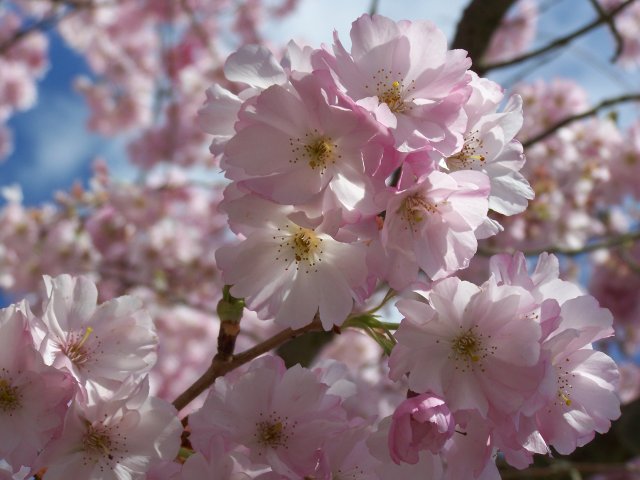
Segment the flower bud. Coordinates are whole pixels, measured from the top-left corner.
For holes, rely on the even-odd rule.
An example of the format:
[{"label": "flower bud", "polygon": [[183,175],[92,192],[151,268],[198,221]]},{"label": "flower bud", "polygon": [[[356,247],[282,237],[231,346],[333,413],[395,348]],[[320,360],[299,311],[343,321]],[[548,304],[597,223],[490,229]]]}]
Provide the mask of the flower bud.
[{"label": "flower bud", "polygon": [[451,412],[443,400],[428,392],[406,400],[398,406],[393,415],[388,440],[390,455],[393,461],[398,464],[402,462],[413,464],[417,463],[419,459],[419,452],[425,450],[437,453],[442,449],[445,443],[453,435],[455,424]]}]

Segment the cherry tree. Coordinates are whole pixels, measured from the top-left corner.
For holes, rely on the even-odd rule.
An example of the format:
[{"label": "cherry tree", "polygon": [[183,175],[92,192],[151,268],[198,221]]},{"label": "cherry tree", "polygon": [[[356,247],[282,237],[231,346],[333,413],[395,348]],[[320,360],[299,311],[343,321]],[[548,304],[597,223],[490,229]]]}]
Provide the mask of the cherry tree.
[{"label": "cherry tree", "polygon": [[[127,141],[127,159],[138,172],[134,182],[120,178],[103,159],[95,158],[92,177],[56,194],[52,204],[27,206],[19,185],[0,184],[0,290],[7,301],[0,314],[0,478],[234,480],[364,479],[635,478],[638,473],[639,402],[640,238],[638,211],[640,167],[639,89],[593,102],[575,78],[538,78],[536,69],[597,29],[613,40],[607,71],[622,77],[640,66],[640,0],[578,0],[592,12],[579,27],[545,38],[545,20],[558,4],[539,0],[469,0],[449,41],[439,25],[404,11],[405,21],[386,17],[376,0],[329,44],[273,43],[264,34],[263,26],[292,15],[303,1],[12,0],[0,4],[0,157],[12,160],[21,154],[8,121],[38,102],[38,81],[46,75],[52,34],[84,58],[89,73],[73,81],[90,112],[87,128],[117,142]],[[517,72],[517,82],[504,76],[503,71]]]}]

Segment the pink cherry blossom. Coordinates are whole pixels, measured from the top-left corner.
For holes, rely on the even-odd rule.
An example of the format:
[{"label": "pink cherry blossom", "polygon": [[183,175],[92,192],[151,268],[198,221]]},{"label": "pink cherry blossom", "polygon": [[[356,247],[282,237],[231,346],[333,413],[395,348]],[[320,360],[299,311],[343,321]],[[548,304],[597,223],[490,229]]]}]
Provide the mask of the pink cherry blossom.
[{"label": "pink cherry blossom", "polygon": [[325,330],[342,324],[352,310],[354,299],[359,298],[356,289],[364,284],[367,273],[365,261],[366,245],[336,230],[336,212],[329,212],[322,218],[310,220],[301,212],[294,212],[293,208],[280,206],[251,195],[245,195],[226,204],[234,223],[234,218],[241,219],[249,225],[240,228],[247,233],[247,238],[238,244],[220,247],[216,253],[216,260],[222,272],[224,281],[232,285],[231,294],[239,298],[246,298],[247,306],[264,319],[275,317],[276,324],[298,328],[310,323],[318,312]]},{"label": "pink cherry blossom", "polygon": [[401,289],[416,280],[419,266],[432,280],[441,279],[466,266],[475,253],[477,246],[477,240],[474,232],[485,220],[488,206],[489,182],[487,176],[480,172],[462,171],[450,174],[434,171],[406,190],[396,193],[388,203],[381,238],[389,259],[388,281],[393,288]]},{"label": "pink cherry blossom", "polygon": [[221,437],[229,446],[242,445],[247,448],[252,462],[269,466],[278,473],[303,477],[312,473],[315,469],[323,446],[326,440],[344,429],[345,414],[340,407],[340,397],[327,394],[328,386],[318,381],[314,373],[297,365],[287,370],[279,357],[266,357],[252,363],[247,371],[233,381],[222,378],[217,380],[201,410],[189,416],[192,434],[191,442],[197,450],[206,451],[217,437]]},{"label": "pink cherry blossom", "polygon": [[75,385],[70,375],[45,365],[39,353],[35,350],[27,322],[28,307],[23,303],[0,310],[0,337],[2,344],[0,348],[0,431],[4,432],[0,437],[0,456],[17,470],[23,465],[32,466],[43,448],[60,432],[67,405],[75,390]]},{"label": "pink cherry blossom", "polygon": [[45,277],[46,300],[43,306],[43,317],[34,321],[34,335],[47,364],[68,369],[84,387],[102,386],[111,390],[131,374],[138,375],[145,373],[152,367],[156,359],[157,338],[150,318],[138,300],[132,297],[120,297],[97,306],[97,290],[95,284],[85,277],[74,277],[63,275],[55,278]]},{"label": "pink cherry blossom", "polygon": [[[324,190],[336,197],[338,204],[347,209],[376,213],[380,209],[365,204],[384,186],[380,180],[376,186],[371,177],[365,174],[365,169],[375,170],[385,139],[384,133],[366,113],[339,94],[333,85],[317,73],[291,81],[293,90],[277,85],[270,87],[257,97],[255,106],[244,126],[229,142],[225,150],[225,166],[241,168],[247,176],[240,184],[261,195],[281,204],[300,204],[308,202],[315,195]],[[374,147],[377,142],[380,146],[377,153]]]},{"label": "pink cherry blossom", "polygon": [[315,59],[319,64],[323,63],[332,70],[337,83],[350,97],[372,112],[378,121],[392,130],[396,146],[404,152],[431,146],[445,155],[451,155],[461,144],[465,118],[462,106],[470,92],[466,85],[470,79],[466,74],[470,62],[463,50],[448,50],[445,36],[433,23],[425,21],[405,21],[397,22],[379,15],[363,15],[352,24],[351,35],[352,47],[349,55],[335,32],[334,37],[334,57],[327,53]]},{"label": "pink cherry blossom", "polygon": [[91,394],[87,399],[77,396],[67,415],[61,436],[48,447],[40,466],[45,466],[47,470],[43,478],[49,480],[74,478],[79,480],[139,478],[156,463],[173,459],[178,453],[182,428],[175,409],[170,404],[149,395],[147,377],[138,384],[127,381],[118,389],[106,396]]},{"label": "pink cherry blossom", "polygon": [[508,286],[498,286],[491,278],[481,288],[453,277],[437,282],[429,294],[429,304],[409,299],[398,301],[397,306],[404,317],[396,333],[397,343],[389,359],[391,379],[397,379],[407,372],[409,376],[409,388],[418,393],[430,391],[444,399],[454,415],[458,409],[476,410],[485,418],[491,410],[503,414],[515,413],[536,390],[542,379],[543,367],[539,363],[541,328],[534,318],[536,305],[530,295],[524,289]]}]

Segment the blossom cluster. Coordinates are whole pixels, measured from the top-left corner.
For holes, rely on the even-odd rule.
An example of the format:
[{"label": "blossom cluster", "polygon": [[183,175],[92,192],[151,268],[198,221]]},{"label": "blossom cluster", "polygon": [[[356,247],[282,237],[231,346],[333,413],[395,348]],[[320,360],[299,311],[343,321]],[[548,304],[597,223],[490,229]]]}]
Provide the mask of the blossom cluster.
[{"label": "blossom cluster", "polygon": [[178,451],[182,428],[175,409],[165,401],[149,395],[148,373],[156,360],[157,338],[151,319],[136,298],[124,296],[97,305],[98,290],[88,278],[63,275],[54,278],[44,277],[44,300],[40,313],[34,314],[25,301],[0,310],[0,336],[2,343],[0,362],[0,423],[4,434],[0,443],[0,455],[14,472],[44,472],[43,479],[90,478],[141,478],[148,469],[162,460],[173,459]]},{"label": "blossom cluster", "polygon": [[[0,428],[17,434],[0,440],[0,455],[16,476],[37,473],[45,480],[68,478],[267,480],[428,478],[440,480],[499,479],[496,456],[519,469],[531,464],[534,454],[568,453],[590,441],[620,415],[617,365],[593,344],[613,334],[611,314],[573,284],[560,279],[559,261],[544,253],[530,274],[523,254],[493,256],[489,276],[476,283],[460,280],[482,241],[523,222],[521,241],[532,244],[544,237],[527,234],[534,223],[522,213],[530,201],[551,204],[547,191],[529,185],[523,173],[571,187],[567,210],[595,211],[593,199],[607,197],[605,168],[585,166],[593,181],[584,181],[585,170],[556,166],[550,175],[541,159],[556,150],[573,148],[571,159],[619,152],[605,121],[573,127],[531,150],[535,165],[526,165],[518,132],[534,136],[538,126],[584,109],[584,98],[558,82],[554,97],[542,83],[506,99],[501,86],[474,73],[465,50],[449,50],[443,33],[429,21],[396,22],[378,15],[363,15],[352,24],[349,49],[335,33],[333,45],[316,49],[290,42],[281,59],[263,46],[245,45],[227,58],[221,83],[212,86],[198,115],[201,128],[213,136],[209,164],[219,164],[230,182],[222,195],[194,187],[179,174],[152,176],[133,188],[110,181],[101,166],[89,192],[79,188],[58,200],[64,209],[27,210],[10,190],[10,204],[0,212],[0,286],[32,291],[38,273],[51,270],[93,273],[98,285],[85,276],[45,276],[41,308],[22,302],[0,311]],[[279,356],[263,356],[216,379],[201,407],[180,422],[175,409],[165,401],[189,385],[184,376],[206,366],[212,348],[192,346],[195,335],[212,344],[212,309],[224,284],[247,308],[239,329],[257,341],[270,329],[320,327],[339,335],[310,367],[287,366]],[[144,84],[140,98],[126,98],[137,80],[135,70],[157,71],[158,59],[147,53],[157,40],[146,26],[186,14],[158,4],[143,13],[141,2],[88,11],[63,27],[80,48],[97,51],[90,64],[122,89],[119,101],[148,103],[152,86]],[[130,152],[145,168],[172,151],[176,134],[186,142],[176,163],[194,164],[203,134],[188,122],[189,112],[176,97],[167,110],[168,123],[149,131]],[[174,62],[201,56],[206,48],[192,23],[184,44],[168,47],[167,75],[192,92],[216,76],[204,62],[189,75]],[[110,105],[111,93],[89,82],[82,84],[95,109],[94,128],[144,123],[150,106]],[[383,302],[398,295],[399,326],[378,321],[370,304],[389,286]],[[522,119],[523,98],[536,100],[541,121]],[[138,61],[127,66],[113,63],[118,44]],[[375,343],[351,328],[364,327],[390,354],[387,365]],[[218,204],[236,238],[228,243],[221,217],[213,214]],[[82,20],[103,25],[104,30],[71,28]],[[248,10],[237,27],[252,32]],[[123,293],[132,292],[152,305],[153,320],[139,299]],[[127,22],[120,23],[112,7],[127,13]],[[183,303],[182,308],[165,308],[164,302]]]},{"label": "blossom cluster", "polygon": [[426,274],[429,280],[440,280],[466,267],[476,251],[478,239],[499,233],[501,225],[487,216],[489,210],[508,216],[523,211],[534,193],[519,171],[525,163],[521,145],[514,137],[523,123],[520,97],[511,97],[502,112],[498,111],[504,93],[496,83],[473,74],[464,50],[448,50],[444,34],[428,21],[395,22],[383,16],[361,16],[351,28],[351,52],[347,51],[336,33],[333,48],[314,49],[290,43],[280,63],[265,47],[245,46],[230,56],[224,67],[227,80],[244,83],[247,87],[236,95],[215,84],[200,115],[202,127],[215,136],[210,150],[217,155],[230,182],[220,208],[228,215],[230,228],[245,239],[240,244],[222,247],[216,251],[216,261],[233,296],[245,298],[250,309],[282,326],[300,327],[312,322],[317,312],[326,330],[343,323],[354,307],[372,294],[378,281],[385,281],[397,291],[406,288]]},{"label": "blossom cluster", "polygon": [[[404,293],[397,307],[404,318],[399,327],[389,362],[391,380],[408,379],[409,395],[391,417],[354,415],[346,400],[358,390],[323,374],[323,369],[284,368],[276,358],[255,363],[241,376],[218,379],[201,410],[190,416],[192,446],[210,462],[222,451],[233,457],[242,472],[263,472],[258,478],[330,478],[357,471],[362,478],[500,478],[494,459],[498,451],[517,469],[531,464],[534,453],[570,452],[607,429],[620,412],[615,389],[619,373],[612,359],[591,347],[593,342],[612,335],[612,316],[575,286],[560,279],[556,257],[542,256],[533,274],[528,275],[523,255],[493,257],[491,278],[479,286],[452,276],[466,267],[476,252],[477,240],[497,234],[503,227],[488,216],[489,210],[507,216],[523,211],[534,193],[520,172],[524,164],[521,144],[514,138],[522,126],[522,101],[515,95],[498,111],[503,95],[500,86],[472,73],[464,51],[448,51],[442,34],[429,22],[395,22],[380,16],[362,16],[352,24],[350,52],[335,34],[333,48],[314,49],[290,43],[281,62],[263,47],[244,47],[230,57],[225,66],[226,79],[247,85],[237,95],[214,85],[200,114],[202,127],[215,136],[211,148],[230,180],[221,206],[240,242],[217,249],[216,261],[234,296],[245,298],[248,308],[284,327],[301,328],[318,319],[326,330],[341,326],[383,282]],[[337,452],[327,438],[341,438]],[[292,383],[309,387],[294,390]]]}]

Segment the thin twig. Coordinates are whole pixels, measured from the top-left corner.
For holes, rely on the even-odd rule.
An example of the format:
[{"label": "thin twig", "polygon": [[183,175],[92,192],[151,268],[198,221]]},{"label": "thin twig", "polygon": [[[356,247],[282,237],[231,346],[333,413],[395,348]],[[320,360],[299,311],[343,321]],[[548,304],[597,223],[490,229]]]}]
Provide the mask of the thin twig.
[{"label": "thin twig", "polygon": [[640,101],[640,93],[636,93],[632,94],[628,94],[617,97],[604,100],[591,109],[587,111],[568,117],[551,126],[542,132],[523,142],[523,146],[526,148],[544,139],[554,133],[561,128],[575,121],[583,119],[594,115],[603,109],[617,104],[629,102],[635,102]]},{"label": "thin twig", "polygon": [[378,12],[379,4],[379,0],[372,0],[370,6],[369,11],[369,15],[373,15],[377,13]]},{"label": "thin twig", "polygon": [[587,463],[572,462],[565,463],[542,467],[533,467],[520,471],[501,471],[501,475],[502,479],[513,479],[537,477],[546,477],[556,474],[563,473],[567,473],[572,471],[576,471],[587,474],[602,473],[635,473],[640,472],[640,470],[637,466],[628,464]]},{"label": "thin twig", "polygon": [[603,9],[598,0],[589,0],[589,1],[600,17],[605,20],[615,40],[616,44],[616,48],[614,53],[611,59],[611,62],[615,62],[619,57],[622,53],[624,41],[619,31],[618,30],[613,17],[608,17],[606,11]]},{"label": "thin twig", "polygon": [[613,20],[614,17],[637,0],[627,0],[603,16],[600,16],[586,25],[563,37],[557,39],[544,46],[524,54],[505,61],[481,66],[481,71],[486,72],[490,70],[502,68],[516,64],[554,50],[568,44],[577,38],[606,23]]},{"label": "thin twig", "polygon": [[[602,249],[613,248],[632,243],[640,240],[640,231],[623,234],[606,238],[596,242],[590,243],[582,247],[574,249],[550,246],[543,248],[523,251],[525,256],[536,256],[542,253],[550,253],[568,256],[575,256],[591,252]],[[489,256],[500,253],[504,253],[505,249],[489,249],[483,248],[478,250],[478,254],[484,256]]]},{"label": "thin twig", "polygon": [[322,324],[317,317],[313,322],[306,326],[295,330],[288,328],[255,346],[239,354],[232,356],[229,361],[224,361],[219,358],[214,357],[211,365],[206,372],[181,394],[177,397],[173,404],[177,410],[181,410],[199,395],[212,385],[216,379],[235,369],[247,363],[257,357],[306,332],[322,330]]}]

